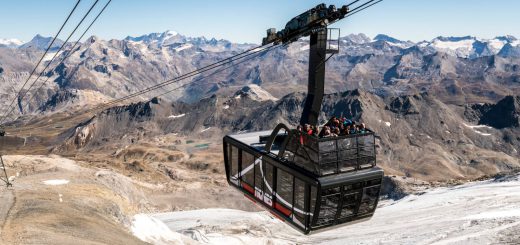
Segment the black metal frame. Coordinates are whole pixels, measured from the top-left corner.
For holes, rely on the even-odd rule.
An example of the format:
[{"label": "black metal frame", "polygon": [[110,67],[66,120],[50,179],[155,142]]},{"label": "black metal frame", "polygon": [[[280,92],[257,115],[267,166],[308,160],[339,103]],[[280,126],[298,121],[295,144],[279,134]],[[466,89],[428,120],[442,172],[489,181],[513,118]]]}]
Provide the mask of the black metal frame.
[{"label": "black metal frame", "polygon": [[[379,188],[376,193],[379,194],[383,175],[383,171],[377,167],[358,171],[326,176],[317,176],[303,168],[296,166],[287,160],[276,155],[248,145],[231,137],[227,136],[223,138],[223,145],[226,175],[229,184],[242,192],[251,200],[261,205],[279,218],[305,234],[326,228],[348,223],[349,222],[366,218],[372,216],[378,201],[377,198],[373,204],[374,209],[369,212],[362,214],[358,213],[363,196],[364,190],[369,187],[361,184],[361,187],[356,190],[360,199],[356,201],[356,210],[353,215],[346,218],[340,217],[340,213],[343,208],[342,203],[345,185],[357,183],[363,183],[368,181],[379,180]],[[256,196],[256,183],[253,183],[253,194],[242,186],[240,174],[244,166],[241,165],[243,151],[251,155],[256,159],[262,158],[263,168],[267,169],[267,164],[271,164],[273,171],[272,175],[273,179],[272,182],[271,205],[265,203],[266,188],[264,184],[261,185],[264,198],[263,200]],[[340,201],[333,219],[325,224],[319,225],[317,224],[320,212],[323,190],[340,187]],[[282,170],[292,176],[292,202],[289,216],[280,211],[276,208],[276,204],[285,205],[277,200],[278,176],[278,169]],[[312,188],[315,188],[314,210],[312,216],[309,214],[305,215],[303,227],[296,223],[294,219],[298,219],[295,215],[296,178],[306,184],[303,198],[304,204],[304,212],[310,212],[312,204]],[[231,146],[239,150],[238,164],[237,169],[239,177],[238,183],[231,182],[231,158],[229,148]],[[256,180],[256,167],[253,165],[253,180]]]},{"label": "black metal frame", "polygon": [[[340,43],[340,29],[338,28],[327,28],[327,38],[326,42],[327,42],[326,48],[326,52],[334,54],[339,53]],[[336,46],[336,48],[333,48],[333,46]]]},{"label": "black metal frame", "polygon": [[[340,188],[340,198],[334,218],[330,223],[319,226],[316,225],[319,217],[319,212],[321,209],[321,201],[317,199],[317,205],[314,223],[312,225],[313,230],[318,230],[343,224],[347,224],[350,222],[367,218],[372,216],[378,204],[379,198],[376,198],[374,204],[374,208],[368,212],[361,214],[358,212],[362,204],[363,192],[365,189],[373,187],[378,187],[378,192],[377,190],[378,197],[382,187],[383,170],[376,168],[364,170],[357,173],[345,173],[340,175],[323,177],[319,178],[320,187],[320,191],[317,196],[320,197],[324,197],[323,191],[335,188]],[[345,186],[352,184],[364,183],[364,182],[376,180],[379,179],[379,186],[375,185],[361,185],[360,188],[354,189],[346,194],[356,193],[360,196],[360,200],[356,203],[355,210],[351,216],[344,218],[339,217],[343,208],[343,199],[345,192]]]}]

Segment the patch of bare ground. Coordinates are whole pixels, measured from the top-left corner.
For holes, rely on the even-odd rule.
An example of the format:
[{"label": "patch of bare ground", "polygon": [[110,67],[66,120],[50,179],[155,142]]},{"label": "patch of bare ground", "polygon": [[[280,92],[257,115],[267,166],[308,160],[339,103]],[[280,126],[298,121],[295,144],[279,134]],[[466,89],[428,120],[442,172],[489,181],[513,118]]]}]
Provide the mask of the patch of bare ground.
[{"label": "patch of bare ground", "polygon": [[13,176],[13,187],[2,190],[0,207],[2,220],[2,226],[1,239],[4,244],[69,244],[73,242],[77,244],[141,244],[142,242],[132,236],[124,226],[130,222],[127,215],[139,211],[125,196],[118,194],[109,186],[98,180],[94,170],[81,167],[74,161],[56,156],[6,156],[7,172]]},{"label": "patch of bare ground", "polygon": [[247,210],[260,210],[227,184],[219,145],[201,149],[194,146],[202,142],[183,141],[174,147],[166,143],[162,145],[143,141],[123,146],[108,147],[101,151],[87,152],[67,152],[67,157],[55,155],[8,155],[4,157],[7,173],[13,180],[14,186],[1,192],[0,215],[2,226],[0,237],[4,244],[143,244],[128,231],[132,216],[137,213],[147,213],[220,207]]}]

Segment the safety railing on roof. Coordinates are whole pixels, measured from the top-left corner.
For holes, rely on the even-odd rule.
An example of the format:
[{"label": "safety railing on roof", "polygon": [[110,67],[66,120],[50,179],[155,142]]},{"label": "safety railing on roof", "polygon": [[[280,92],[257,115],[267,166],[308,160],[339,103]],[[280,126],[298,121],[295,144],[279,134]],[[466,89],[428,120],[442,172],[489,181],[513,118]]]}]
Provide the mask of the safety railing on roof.
[{"label": "safety railing on roof", "polygon": [[315,136],[306,134],[296,130],[292,130],[291,138],[288,140],[284,156],[296,165],[301,167],[319,176],[348,172],[371,168],[376,165],[375,137],[374,132],[370,131],[363,133],[333,137],[319,138]]}]

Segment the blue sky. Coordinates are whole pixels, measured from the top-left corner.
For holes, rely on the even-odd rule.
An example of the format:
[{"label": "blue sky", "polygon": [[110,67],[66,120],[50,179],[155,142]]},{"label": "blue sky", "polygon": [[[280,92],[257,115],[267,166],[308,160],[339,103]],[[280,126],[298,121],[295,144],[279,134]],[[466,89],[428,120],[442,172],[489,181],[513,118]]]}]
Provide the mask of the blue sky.
[{"label": "blue sky", "polygon": [[[114,0],[89,33],[106,39],[115,38],[172,30],[188,36],[201,36],[222,38],[237,42],[259,43],[269,27],[282,28],[288,20],[321,2],[338,6],[343,5],[346,1],[332,0],[328,1],[302,0],[264,0],[260,1],[244,0],[192,0],[188,1],[168,0]],[[495,36],[509,34],[520,38],[520,13],[520,1],[511,0],[484,1],[480,0],[385,0],[381,3],[334,25],[340,28],[342,35],[353,33],[364,33],[372,37],[381,32],[400,39],[416,41],[429,40],[437,36],[461,36],[470,35],[485,38],[491,38]],[[17,38],[27,42],[37,33],[47,36],[53,36],[77,0],[3,0],[0,9],[0,38]],[[80,13],[86,12],[93,0],[82,0],[74,22],[79,21]],[[106,0],[100,0],[98,4],[100,9]]]}]

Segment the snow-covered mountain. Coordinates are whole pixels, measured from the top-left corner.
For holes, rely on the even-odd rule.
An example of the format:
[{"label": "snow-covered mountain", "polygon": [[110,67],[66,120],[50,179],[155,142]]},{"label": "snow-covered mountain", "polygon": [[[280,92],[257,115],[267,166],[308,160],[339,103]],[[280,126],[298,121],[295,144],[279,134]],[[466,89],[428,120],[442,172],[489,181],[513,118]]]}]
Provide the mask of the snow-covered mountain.
[{"label": "snow-covered mountain", "polygon": [[235,93],[234,98],[238,99],[243,97],[247,97],[250,99],[257,101],[262,101],[271,100],[276,101],[277,99],[268,92],[263,89],[259,86],[255,84],[250,84],[252,85],[245,86],[240,90]]},{"label": "snow-covered mountain", "polygon": [[[29,49],[46,50],[53,39],[53,37],[44,37],[39,34],[37,34],[32,40],[19,46],[18,48],[21,49]],[[52,45],[50,49],[51,52],[57,50],[64,43],[61,39],[56,39]]]},{"label": "snow-covered mountain", "polygon": [[416,47],[427,53],[442,52],[461,58],[468,58],[472,59],[482,57],[495,55],[500,53],[504,56],[506,56],[513,51],[512,55],[516,55],[514,50],[520,47],[520,41],[515,37],[510,35],[504,36],[500,36],[490,39],[477,38],[472,36],[454,37],[449,37],[439,36],[430,41],[421,41],[416,43],[411,41],[405,41],[383,34],[378,34],[372,39],[363,34],[351,34],[341,38],[342,42],[346,44],[355,45],[381,43],[381,42],[404,49]]},{"label": "snow-covered mountain", "polygon": [[155,44],[155,43],[162,46],[167,46],[170,44],[178,42],[186,42],[186,38],[183,36],[174,31],[169,31],[169,30],[162,33],[152,33],[136,37],[128,36],[123,40],[125,40],[135,42],[140,42],[148,44]]},{"label": "snow-covered mountain", "polygon": [[362,44],[368,43],[372,42],[372,39],[366,35],[362,33],[358,33],[360,34],[350,34],[346,36],[342,37],[340,37],[340,39],[343,43]]},{"label": "snow-covered mountain", "polygon": [[4,39],[0,38],[0,47],[5,46],[3,47],[15,48],[23,44],[24,42],[17,39]]},{"label": "snow-covered mountain", "polygon": [[[407,49],[413,47],[417,47],[427,53],[441,52],[462,58],[468,58],[472,59],[487,56],[502,54],[500,56],[517,55],[515,50],[520,48],[520,41],[515,37],[510,35],[500,36],[490,39],[485,39],[472,36],[450,37],[439,36],[430,41],[421,41],[416,43],[411,41],[405,41],[383,34],[379,34],[371,38],[362,33],[357,34],[351,34],[339,38],[343,45],[366,45],[365,49],[375,45],[381,45],[385,44],[403,49]],[[127,36],[123,40],[136,45],[140,44],[144,47],[170,47],[179,51],[191,48],[199,49],[199,51],[205,51],[218,52],[226,49],[228,50],[238,45],[227,40],[201,37],[188,37],[180,34],[174,31],[167,31],[160,33],[151,33],[135,37],[131,36]],[[44,37],[40,35],[36,35],[31,41],[24,43],[16,39],[0,39],[0,47],[19,48],[33,48],[45,50],[53,37]],[[51,51],[57,49],[63,42],[58,39],[54,44]]]},{"label": "snow-covered mountain", "polygon": [[499,56],[503,57],[507,57],[520,58],[520,45],[513,46],[511,43],[506,43],[508,44],[505,44],[498,54]]},{"label": "snow-covered mountain", "polygon": [[462,58],[477,58],[485,56],[497,55],[507,44],[514,47],[520,46],[520,42],[516,38],[511,36],[504,36],[491,39],[482,39],[470,36],[460,37],[441,37],[434,38],[431,42],[422,42],[419,46],[433,48],[434,50],[444,52]]},{"label": "snow-covered mountain", "polygon": [[378,41],[383,41],[391,45],[396,46],[403,48],[408,48],[415,45],[416,44],[410,41],[404,41],[391,37],[387,35],[381,34],[376,35],[373,40]]},{"label": "snow-covered mountain", "polygon": [[168,47],[173,49],[178,52],[186,49],[193,48],[197,49],[198,51],[202,51],[219,52],[230,49],[235,46],[229,41],[221,39],[222,40],[218,40],[214,38],[208,39],[205,37],[188,37],[180,34],[174,31],[169,31],[161,33],[153,33],[135,37],[128,36],[124,40],[137,45],[141,44],[146,46],[161,47]]}]

